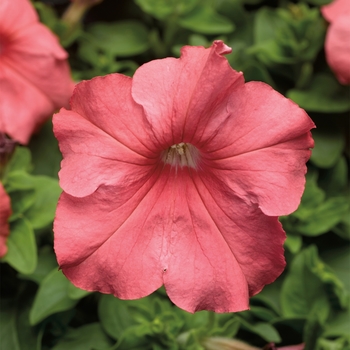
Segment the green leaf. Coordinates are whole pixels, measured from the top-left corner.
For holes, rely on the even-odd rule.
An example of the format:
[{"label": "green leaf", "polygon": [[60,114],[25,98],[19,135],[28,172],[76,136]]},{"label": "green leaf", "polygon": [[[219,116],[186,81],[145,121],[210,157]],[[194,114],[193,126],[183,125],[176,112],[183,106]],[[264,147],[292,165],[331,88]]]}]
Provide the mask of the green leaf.
[{"label": "green leaf", "polygon": [[80,350],[95,350],[106,349],[112,345],[108,337],[103,331],[102,326],[98,323],[92,323],[80,327],[75,329],[69,329],[62,339],[51,350],[65,350],[69,349]]},{"label": "green leaf", "polygon": [[322,254],[322,258],[325,263],[331,268],[334,273],[342,282],[349,293],[350,293],[350,277],[349,279],[350,271],[350,248],[349,244],[348,244],[335,248],[327,250]]},{"label": "green leaf", "polygon": [[38,262],[35,270],[33,273],[24,275],[24,274],[19,275],[23,279],[27,279],[35,282],[39,285],[43,280],[54,268],[58,269],[56,258],[52,250],[52,247],[46,246],[39,251],[38,260]]},{"label": "green leaf", "polygon": [[338,304],[345,309],[349,304],[349,294],[346,290],[344,285],[332,269],[323,262],[318,256],[317,250],[316,246],[310,246],[299,254],[292,262],[291,269],[283,284],[281,297],[282,309],[285,316],[302,316],[309,317],[309,322],[311,316],[321,321],[325,321],[329,312],[329,299],[337,298]]},{"label": "green leaf", "polygon": [[311,112],[334,113],[339,113],[348,111],[350,109],[349,88],[339,84],[335,77],[330,74],[324,73],[320,73],[315,75],[308,88],[304,89],[292,89],[287,92],[287,97],[293,100],[301,107]]},{"label": "green leaf", "polygon": [[27,148],[23,147],[17,146],[10,160],[7,164],[5,170],[6,170],[4,176],[3,180],[4,184],[7,182],[7,175],[11,173],[11,172],[20,171],[29,171],[31,167],[31,156],[30,152]]},{"label": "green leaf", "polygon": [[118,341],[117,350],[139,350],[150,349],[150,343],[149,334],[152,333],[150,328],[150,324],[140,324],[142,325],[132,326],[128,327]]},{"label": "green leaf", "polygon": [[320,188],[317,183],[318,177],[318,173],[314,171],[308,171],[306,178],[305,190],[302,197],[301,202],[301,208],[298,212],[296,216],[301,219],[305,218],[309,216],[309,212],[303,214],[302,211],[308,209],[313,209],[317,206],[324,202],[326,196],[324,191]]},{"label": "green leaf", "polygon": [[16,325],[16,314],[13,305],[11,305],[11,301],[7,300],[2,300],[1,304],[0,315],[0,333],[1,345],[2,349],[21,350],[18,338],[18,333]]},{"label": "green leaf", "polygon": [[13,217],[17,217],[24,213],[35,201],[35,191],[31,182],[31,176],[23,171],[14,171],[8,174],[5,185],[6,192],[10,195],[11,201],[11,205],[13,213]]},{"label": "green leaf", "polygon": [[323,335],[326,337],[335,337],[339,336],[348,335],[349,337],[350,321],[350,311],[348,308],[348,310],[340,312],[339,312],[328,321],[325,326],[325,331]]},{"label": "green leaf", "polygon": [[216,13],[211,7],[207,6],[196,6],[194,10],[189,13],[185,16],[181,17],[179,21],[179,25],[184,28],[191,30],[198,33],[207,34],[223,34],[230,33],[234,30],[234,26],[232,22],[227,18]]},{"label": "green leaf", "polygon": [[195,46],[199,46],[208,47],[210,46],[210,44],[205,36],[197,34],[193,34],[189,36],[189,45]]},{"label": "green leaf", "polygon": [[69,297],[68,292],[70,282],[62,273],[55,268],[42,282],[35,297],[33,305],[30,312],[30,322],[33,326],[37,324],[48,316],[58,312],[68,310],[75,306],[78,300],[74,300]]},{"label": "green leaf", "polygon": [[[308,236],[316,236],[324,233],[332,229],[337,225],[342,222],[347,215],[349,207],[349,203],[348,198],[343,195],[331,196],[338,192],[345,192],[345,187],[344,179],[335,176],[333,170],[333,175],[328,171],[323,171],[323,186],[328,190],[327,195],[331,197],[326,199],[326,194],[324,190],[319,187],[317,182],[318,178],[318,173],[310,170],[306,177],[306,184],[304,193],[298,210],[289,217],[283,217],[282,220],[288,233],[301,233]],[[345,171],[341,176],[347,175]],[[339,191],[341,187],[344,191]],[[330,189],[334,192],[329,192]],[[324,185],[325,181],[328,182]],[[331,179],[332,175],[334,179]]]},{"label": "green leaf", "polygon": [[252,301],[256,300],[260,303],[262,303],[272,310],[278,315],[282,314],[281,313],[281,307],[279,299],[282,282],[282,279],[278,279],[273,283],[265,286],[261,292],[252,298]]},{"label": "green leaf", "polygon": [[30,221],[34,229],[37,229],[45,227],[53,221],[58,200],[59,196],[61,193],[61,189],[58,184],[58,180],[45,176],[31,176],[30,181],[33,186],[35,190],[35,201],[33,205],[24,213],[25,217]]},{"label": "green leaf", "polygon": [[50,224],[53,220],[57,203],[61,190],[58,184],[58,180],[45,176],[33,176],[23,172],[16,171],[9,174],[7,178],[6,190],[7,190],[11,198],[11,203],[14,217],[25,216],[30,222],[33,228],[36,229],[42,228]]},{"label": "green leaf", "polygon": [[117,298],[112,295],[102,295],[101,299],[100,299],[98,311],[100,320],[104,329],[107,333],[109,335],[115,339],[117,339],[130,327],[136,324],[135,320],[130,312],[129,305],[130,307],[130,301],[121,300]]},{"label": "green leaf", "polygon": [[301,341],[301,335],[303,334],[306,321],[305,317],[299,318],[301,317],[280,317],[282,318],[274,319],[271,323],[276,329],[280,331],[280,333],[284,339],[287,334],[288,339],[292,339],[294,340],[300,338]]},{"label": "green leaf", "polygon": [[349,209],[349,205],[348,198],[344,197],[332,197],[321,204],[312,211],[308,217],[304,219],[304,221],[298,223],[294,226],[297,231],[305,235],[310,236],[314,236],[325,233],[330,230],[336,225],[341,222],[344,216],[348,214]]},{"label": "green leaf", "polygon": [[0,313],[0,341],[1,349],[8,350],[31,350],[36,349],[38,334],[38,330],[33,328],[29,324],[28,316],[29,314],[29,307],[28,300],[24,297],[19,300],[17,299],[2,299]]},{"label": "green leaf", "polygon": [[324,23],[316,9],[311,9],[303,3],[291,4],[286,8],[261,8],[256,11],[256,16],[254,26],[254,41],[255,45],[248,50],[252,53],[255,53],[258,59],[280,74],[296,81],[300,84],[306,76],[300,76],[305,73],[300,68],[287,71],[283,65],[278,68],[275,63],[286,64],[291,64],[299,62],[307,63],[315,59],[324,42]]},{"label": "green leaf", "polygon": [[68,294],[69,298],[76,300],[81,299],[91,293],[87,291],[74,286],[72,283],[68,286]]},{"label": "green leaf", "polygon": [[289,251],[295,254],[299,252],[302,246],[302,239],[300,235],[293,234],[288,232],[287,234],[287,238],[285,242],[285,246],[289,249]]},{"label": "green leaf", "polygon": [[326,339],[322,338],[319,339],[317,343],[317,350],[350,350],[350,341],[349,337],[343,337],[345,338],[340,338],[333,340]]},{"label": "green leaf", "polygon": [[305,1],[313,5],[320,6],[326,5],[332,2],[334,0],[307,0]]},{"label": "green leaf", "polygon": [[313,350],[316,348],[316,344],[322,333],[323,329],[319,316],[319,310],[317,309],[313,309],[311,313],[308,317],[304,330],[303,341],[305,342],[305,346],[304,350]]},{"label": "green leaf", "polygon": [[116,56],[132,56],[140,54],[144,52],[149,48],[148,31],[146,27],[140,22],[132,20],[125,20],[112,23],[97,23],[93,24],[88,28],[88,32],[92,41],[91,44],[103,50],[104,51]]},{"label": "green leaf", "polygon": [[252,306],[251,306],[249,312],[255,316],[256,317],[264,321],[270,322],[271,321],[277,317],[276,313],[264,307]]},{"label": "green leaf", "polygon": [[321,188],[325,191],[328,197],[343,195],[346,191],[348,183],[348,171],[346,158],[343,155],[334,166],[323,171],[321,176],[319,180],[319,184]]},{"label": "green leaf", "polygon": [[241,323],[238,317],[232,317],[231,315],[231,317],[227,322],[222,325],[217,326],[213,329],[209,329],[206,333],[206,335],[217,336],[224,336],[230,338],[234,337],[237,333],[239,330]]},{"label": "green leaf", "polygon": [[338,225],[332,228],[333,229],[331,230],[344,239],[350,240],[350,219],[349,215],[345,215]]},{"label": "green leaf", "polygon": [[21,273],[25,274],[29,274],[33,273],[36,267],[37,263],[37,250],[35,238],[33,229],[28,221],[24,218],[19,218],[10,224],[10,234],[7,240],[8,253],[1,259],[11,265],[15,269]]},{"label": "green leaf", "polygon": [[320,316],[324,321],[329,314],[330,308],[326,292],[322,282],[310,269],[309,262],[313,254],[315,254],[314,250],[312,247],[302,251],[295,257],[290,266],[290,269],[283,283],[280,297],[282,310],[283,315],[287,317],[307,317],[312,310],[318,308],[320,312]]},{"label": "green leaf", "polygon": [[[9,222],[12,222],[23,217],[26,210],[28,209],[34,204],[35,200],[35,190],[33,189],[22,190],[16,191],[8,191],[7,187],[5,187],[6,190],[10,197],[11,202],[12,214],[10,218],[9,217]],[[23,179],[28,178],[27,176],[23,176]]]},{"label": "green leaf", "polygon": [[285,26],[285,22],[278,14],[276,10],[268,7],[263,7],[258,10],[255,17],[254,28],[254,40],[256,44],[265,43],[275,39],[278,34],[276,28],[280,28]]},{"label": "green leaf", "polygon": [[135,0],[136,3],[141,7],[143,11],[160,20],[164,20],[168,17],[172,16],[177,16],[185,14],[191,10],[192,10],[194,6],[198,3],[198,0]]},{"label": "green leaf", "polygon": [[53,131],[52,121],[51,119],[43,125],[38,134],[33,135],[28,146],[32,153],[33,173],[35,175],[44,175],[52,177],[57,178],[58,171],[60,170],[60,164],[62,157],[58,147],[58,142],[54,136]]},{"label": "green leaf", "polygon": [[310,253],[309,267],[312,272],[322,281],[324,285],[328,287],[332,290],[332,294],[337,298],[341,307],[345,308],[349,306],[349,294],[346,289],[342,281],[337,276],[335,272],[328,266],[318,257],[316,247],[314,246],[310,248],[311,254]]},{"label": "green leaf", "polygon": [[261,323],[252,324],[241,318],[241,320],[240,320],[242,328],[254,334],[258,335],[263,339],[268,342],[273,342],[278,343],[282,340],[279,334],[275,328],[270,324],[269,323],[265,323],[259,322]]},{"label": "green leaf", "polygon": [[321,168],[329,168],[334,166],[339,160],[342,154],[345,145],[345,141],[344,134],[340,130],[336,128],[331,124],[320,124],[318,128],[312,131],[312,134],[315,142],[315,146],[312,152],[311,161],[316,165]]},{"label": "green leaf", "polygon": [[237,26],[237,31],[241,32],[238,28],[246,23],[248,15],[248,13],[245,9],[242,1],[240,0],[222,0],[220,1],[215,1],[214,4],[215,8],[218,13],[223,15],[231,20]]}]

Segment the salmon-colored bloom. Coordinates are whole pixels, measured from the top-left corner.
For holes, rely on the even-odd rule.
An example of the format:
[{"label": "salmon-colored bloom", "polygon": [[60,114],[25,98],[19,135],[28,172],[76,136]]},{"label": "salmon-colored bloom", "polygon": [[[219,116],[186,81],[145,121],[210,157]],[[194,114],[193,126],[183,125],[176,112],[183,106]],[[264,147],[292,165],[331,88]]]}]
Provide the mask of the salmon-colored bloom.
[{"label": "salmon-colored bloom", "polygon": [[28,143],[31,135],[58,108],[68,105],[69,98],[73,90],[74,86],[70,76],[70,72],[67,60],[67,54],[60,46],[56,37],[43,25],[38,21],[38,17],[29,0],[0,0],[0,7],[0,130],[23,144]]},{"label": "salmon-colored bloom", "polygon": [[10,198],[6,192],[1,182],[0,183],[0,258],[2,258],[7,252],[7,250],[6,241],[9,234],[9,225],[8,220],[12,213],[10,202]]},{"label": "salmon-colored bloom", "polygon": [[350,84],[350,0],[335,0],[328,5],[322,7],[321,10],[324,17],[330,24],[327,33],[325,44],[325,51],[328,64],[335,74],[340,83],[346,85]]},{"label": "salmon-colored bloom", "polygon": [[181,59],[169,58],[149,62],[139,68],[132,79],[117,73],[80,83],[73,94],[70,111],[63,109],[54,118],[54,130],[64,157],[60,174],[60,184],[64,191],[59,201],[54,226],[56,255],[64,274],[78,287],[112,294],[123,299],[133,299],[146,296],[164,284],[170,298],[178,306],[191,312],[204,309],[226,312],[243,310],[249,307],[249,297],[259,292],[265,285],[274,281],[284,269],[283,244],[286,236],[276,216],[290,213],[297,208],[304,188],[305,163],[309,158],[313,142],[309,131],[314,125],[303,109],[262,82],[244,83],[243,75],[233,70],[223,56],[232,50],[222,42],[217,40],[208,50],[201,47],[183,47]]}]

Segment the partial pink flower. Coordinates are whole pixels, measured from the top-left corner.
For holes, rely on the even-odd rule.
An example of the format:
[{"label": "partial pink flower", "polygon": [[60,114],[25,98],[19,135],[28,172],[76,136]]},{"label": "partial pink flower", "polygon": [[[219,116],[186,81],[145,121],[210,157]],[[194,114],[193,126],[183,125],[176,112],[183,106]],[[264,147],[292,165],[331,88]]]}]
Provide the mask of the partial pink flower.
[{"label": "partial pink flower", "polygon": [[70,76],[70,71],[67,61],[67,54],[60,46],[57,38],[43,25],[39,23],[37,14],[28,0],[0,0],[0,132],[4,132],[22,144],[28,143],[31,135],[42,123],[50,117],[55,110],[63,106],[68,107],[68,102],[74,86]]},{"label": "partial pink flower", "polygon": [[346,85],[350,84],[350,8],[350,0],[335,0],[328,5],[322,7],[321,11],[324,17],[330,24],[327,33],[325,44],[325,50],[327,62],[335,74],[340,83]]},{"label": "partial pink flower", "polygon": [[0,258],[2,258],[7,252],[6,240],[10,232],[9,229],[9,225],[8,220],[12,213],[10,201],[10,198],[6,192],[1,182],[0,183]]},{"label": "partial pink flower", "polygon": [[301,344],[285,346],[281,347],[277,347],[274,343],[269,343],[262,349],[265,350],[304,350],[305,346],[305,343],[301,343]]},{"label": "partial pink flower", "polygon": [[82,82],[76,87],[71,100],[71,111],[63,109],[54,116],[54,131],[64,157],[60,174],[60,184],[64,191],[60,198],[54,224],[56,256],[63,273],[77,286],[87,290],[113,294],[120,299],[134,299],[144,297],[164,285],[170,298],[177,306],[191,312],[205,309],[220,312],[229,312],[249,309],[249,296],[257,294],[265,285],[274,281],[284,269],[283,243],[286,236],[276,216],[289,214],[297,208],[304,188],[306,165],[313,142],[310,131],[314,126],[306,112],[262,82],[244,83],[243,75],[233,70],[223,56],[232,50],[222,42],[217,40],[210,48],[184,46],[180,59],[168,58],[149,62],[139,68],[132,79],[117,73]]}]

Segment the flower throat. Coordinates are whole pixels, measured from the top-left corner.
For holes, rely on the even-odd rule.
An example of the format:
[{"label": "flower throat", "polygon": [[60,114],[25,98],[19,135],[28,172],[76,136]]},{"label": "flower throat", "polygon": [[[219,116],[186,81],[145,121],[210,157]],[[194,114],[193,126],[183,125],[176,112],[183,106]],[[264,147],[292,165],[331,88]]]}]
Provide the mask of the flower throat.
[{"label": "flower throat", "polygon": [[197,148],[190,144],[181,142],[182,143],[175,144],[171,146],[166,150],[162,154],[162,160],[165,164],[169,164],[172,166],[177,168],[178,166],[182,167],[187,166],[192,168],[197,169],[198,160],[199,156],[199,152]]}]

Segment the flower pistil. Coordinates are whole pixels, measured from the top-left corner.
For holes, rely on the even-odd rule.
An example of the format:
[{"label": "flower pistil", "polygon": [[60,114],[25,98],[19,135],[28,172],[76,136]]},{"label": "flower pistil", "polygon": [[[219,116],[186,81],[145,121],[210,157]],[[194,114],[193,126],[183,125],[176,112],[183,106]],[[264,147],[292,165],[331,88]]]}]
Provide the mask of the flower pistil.
[{"label": "flower pistil", "polygon": [[162,156],[162,160],[165,164],[169,164],[177,169],[178,166],[182,167],[187,166],[192,168],[197,169],[198,162],[199,158],[199,153],[198,149],[189,143],[180,142],[180,143],[170,146],[167,150],[163,151]]}]

